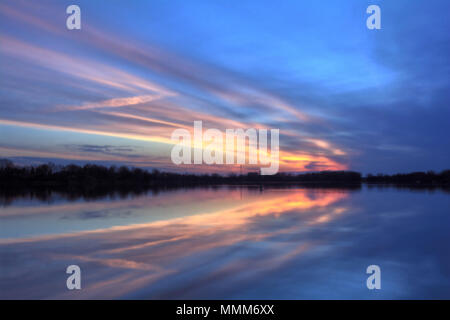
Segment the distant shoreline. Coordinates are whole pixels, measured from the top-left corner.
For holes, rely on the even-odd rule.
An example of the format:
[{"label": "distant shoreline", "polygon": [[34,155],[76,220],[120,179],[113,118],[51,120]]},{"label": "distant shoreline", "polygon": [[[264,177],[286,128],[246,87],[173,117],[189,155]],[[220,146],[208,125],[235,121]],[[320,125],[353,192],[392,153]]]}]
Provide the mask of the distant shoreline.
[{"label": "distant shoreline", "polygon": [[164,172],[154,170],[150,172],[139,168],[117,167],[108,167],[90,164],[84,166],[70,165],[59,167],[48,165],[21,167],[9,163],[0,167],[0,189],[4,190],[9,188],[18,189],[36,188],[63,189],[97,189],[153,188],[203,186],[222,186],[226,185],[235,186],[255,185],[260,186],[287,186],[300,185],[313,187],[318,186],[357,186],[363,184],[370,186],[383,185],[426,187],[450,187],[450,169],[437,173],[431,171],[389,175],[380,174],[363,177],[361,173],[353,171],[325,171],[306,173],[279,173],[275,175],[260,175],[253,172],[241,175],[231,174],[224,176],[216,174],[184,174]]},{"label": "distant shoreline", "polygon": [[107,198],[113,199],[118,198],[140,196],[150,193],[155,194],[185,189],[205,189],[212,190],[224,188],[235,189],[245,188],[259,192],[276,189],[307,188],[305,189],[341,190],[347,192],[358,192],[365,187],[369,189],[390,188],[433,191],[440,190],[450,194],[450,170],[439,173],[414,173],[401,175],[385,176],[381,175],[362,177],[360,173],[348,171],[328,171],[312,173],[288,174],[281,173],[273,176],[262,176],[254,174],[225,176],[213,175],[178,174],[156,171],[149,172],[141,169],[117,168],[109,168],[101,166],[89,165],[83,167],[75,166],[67,166],[54,172],[52,168],[46,165],[37,167],[6,167],[0,168],[0,206],[8,206],[16,198],[24,198],[35,199],[46,202],[59,198],[75,201],[79,199],[96,200]]}]

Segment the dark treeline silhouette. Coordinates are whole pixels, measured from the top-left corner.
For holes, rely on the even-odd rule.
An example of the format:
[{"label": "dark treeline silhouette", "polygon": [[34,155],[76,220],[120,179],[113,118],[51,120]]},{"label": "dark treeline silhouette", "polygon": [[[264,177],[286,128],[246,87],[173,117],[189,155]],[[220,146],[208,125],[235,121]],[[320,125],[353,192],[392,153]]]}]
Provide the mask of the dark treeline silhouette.
[{"label": "dark treeline silhouette", "polygon": [[43,186],[66,186],[75,188],[81,186],[88,188],[100,188],[132,186],[136,188],[143,186],[175,186],[241,184],[274,184],[281,183],[285,184],[302,182],[309,183],[361,183],[361,173],[346,171],[327,171],[301,174],[279,173],[275,175],[265,176],[253,172],[243,175],[231,174],[227,176],[216,174],[186,174],[163,172],[156,170],[150,172],[139,168],[129,168],[125,166],[117,167],[111,167],[89,164],[83,166],[71,165],[60,167],[50,164],[45,164],[37,166],[20,167],[10,164],[0,167],[0,185],[13,187],[38,185]]},{"label": "dark treeline silhouette", "polygon": [[422,172],[417,172],[402,174],[396,174],[390,175],[380,174],[374,175],[370,174],[362,180],[365,182],[370,183],[396,184],[401,185],[401,184],[424,185],[450,185],[450,170],[446,170],[439,173],[435,173],[434,171]]},{"label": "dark treeline silhouette", "polygon": [[439,173],[431,172],[417,172],[405,174],[384,175],[380,174],[375,176],[370,174],[364,179],[360,173],[351,171],[325,171],[310,173],[280,173],[273,175],[262,175],[252,172],[242,175],[231,174],[226,176],[215,174],[186,174],[163,172],[157,170],[149,171],[138,168],[129,168],[125,166],[117,167],[107,167],[99,165],[87,164],[83,166],[69,165],[61,167],[50,164],[35,166],[18,167],[6,160],[2,160],[0,164],[0,189],[31,187],[47,187],[63,189],[77,189],[88,190],[92,189],[107,190],[112,188],[119,189],[132,189],[137,190],[149,188],[167,188],[189,186],[227,185],[244,185],[255,184],[260,185],[269,184],[274,185],[278,184],[287,185],[291,184],[326,185],[352,185],[364,182],[371,184],[401,184],[424,185],[450,185],[450,169]]},{"label": "dark treeline silhouette", "polygon": [[208,175],[182,174],[163,172],[156,170],[149,171],[138,168],[118,167],[108,167],[90,164],[82,166],[75,165],[59,166],[48,164],[33,166],[19,167],[8,161],[0,160],[0,205],[9,205],[14,199],[19,198],[35,199],[41,201],[50,202],[56,198],[74,201],[79,199],[92,200],[107,198],[111,199],[142,195],[150,192],[154,194],[179,188],[208,188],[212,189],[225,187],[230,188],[238,188],[242,186],[259,192],[267,188],[286,188],[295,187],[306,184],[310,188],[335,188],[351,190],[359,190],[361,186],[361,177],[360,173],[343,171],[310,173],[306,174],[293,174],[281,173],[270,176],[264,176],[254,173],[242,175],[231,174],[227,176],[215,174]]},{"label": "dark treeline silhouette", "polygon": [[370,188],[385,188],[389,186],[414,190],[426,189],[431,190],[440,189],[450,193],[450,169],[440,173],[428,172],[418,172],[406,174],[384,175],[369,175],[363,178],[359,172],[345,171],[326,171],[311,173],[281,173],[270,176],[262,176],[253,172],[243,175],[231,174],[227,176],[222,176],[217,174],[207,175],[182,174],[163,172],[157,170],[149,171],[137,168],[119,167],[108,167],[90,164],[82,166],[70,165],[62,167],[49,164],[34,166],[20,167],[7,160],[0,160],[0,205],[8,205],[15,199],[20,198],[35,199],[41,201],[50,202],[56,199],[65,199],[69,201],[75,201],[79,199],[92,200],[107,198],[111,199],[138,196],[150,193],[155,194],[180,188],[203,188],[216,189],[225,187],[230,188],[239,188],[243,186],[260,192],[269,188],[294,188],[298,187],[317,188],[344,189],[351,191],[361,190],[361,183],[367,183]]}]

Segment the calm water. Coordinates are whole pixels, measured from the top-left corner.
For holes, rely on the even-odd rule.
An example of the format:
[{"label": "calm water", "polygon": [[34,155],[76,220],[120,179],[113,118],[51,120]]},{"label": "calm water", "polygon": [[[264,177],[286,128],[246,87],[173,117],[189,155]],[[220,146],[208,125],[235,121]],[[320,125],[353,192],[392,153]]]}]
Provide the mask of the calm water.
[{"label": "calm water", "polygon": [[[25,197],[11,199],[0,207],[0,298],[54,298],[73,299],[82,298],[197,299],[341,299],[450,298],[450,194],[439,191],[419,191],[379,188],[351,191],[343,189],[257,189],[224,187],[217,189],[196,189],[171,191],[137,196],[111,197],[96,200],[72,199],[56,194],[44,200]],[[82,273],[82,290],[66,290],[66,267],[72,264],[80,265]],[[366,286],[366,267],[373,264],[381,266],[381,290],[368,290]]]}]

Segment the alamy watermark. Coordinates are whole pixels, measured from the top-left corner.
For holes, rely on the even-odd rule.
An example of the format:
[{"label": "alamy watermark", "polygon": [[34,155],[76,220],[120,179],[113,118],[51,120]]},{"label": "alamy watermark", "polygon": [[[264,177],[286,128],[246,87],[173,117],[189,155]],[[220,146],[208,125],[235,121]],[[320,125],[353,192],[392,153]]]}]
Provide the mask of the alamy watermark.
[{"label": "alamy watermark", "polygon": [[381,270],[379,266],[377,265],[371,265],[367,267],[366,272],[366,273],[371,275],[367,278],[366,285],[369,290],[377,289],[381,289]]},{"label": "alamy watermark", "polygon": [[377,30],[381,29],[381,10],[379,6],[377,5],[371,5],[367,7],[366,12],[368,14],[372,14],[367,18],[366,23],[366,25],[369,30],[377,29]]},{"label": "alamy watermark", "polygon": [[77,5],[71,5],[67,7],[66,12],[69,15],[66,20],[66,26],[68,30],[75,30],[73,29],[80,30],[81,28],[81,10],[79,6]]},{"label": "alamy watermark", "polygon": [[72,290],[77,289],[75,290],[80,290],[81,288],[81,270],[79,266],[77,265],[69,265],[66,269],[66,273],[71,275],[67,278],[66,283],[67,289]]},{"label": "alamy watermark", "polygon": [[277,173],[279,168],[279,129],[270,129],[270,152],[268,148],[268,129],[226,129],[224,133],[217,129],[208,129],[203,132],[203,126],[202,121],[194,121],[193,138],[187,129],[177,129],[173,131],[171,138],[175,144],[171,152],[171,159],[173,163],[177,165],[184,164],[201,164],[214,165],[233,164],[244,165],[248,163],[250,165],[260,165],[260,169],[261,175],[272,175]]}]

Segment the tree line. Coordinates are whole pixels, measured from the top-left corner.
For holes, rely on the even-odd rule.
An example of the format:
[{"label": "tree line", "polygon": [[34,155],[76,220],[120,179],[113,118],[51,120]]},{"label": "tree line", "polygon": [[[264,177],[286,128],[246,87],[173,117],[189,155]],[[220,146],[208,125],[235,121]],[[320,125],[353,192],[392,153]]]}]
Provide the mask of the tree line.
[{"label": "tree line", "polygon": [[0,182],[3,184],[11,184],[18,185],[23,184],[64,185],[80,185],[78,184],[91,185],[131,184],[138,185],[193,185],[257,183],[294,182],[302,181],[307,182],[348,182],[359,183],[361,180],[361,174],[356,172],[348,171],[326,171],[314,173],[299,174],[279,173],[275,175],[262,175],[252,172],[240,175],[230,174],[225,176],[217,174],[201,174],[179,173],[163,172],[155,169],[150,171],[139,168],[130,168],[126,166],[115,167],[115,166],[108,167],[94,164],[87,164],[83,166],[71,165],[60,167],[50,164],[44,164],[37,166],[32,166],[20,167],[12,165],[8,165],[0,167]]},{"label": "tree line", "polygon": [[0,183],[3,187],[10,186],[31,186],[35,185],[52,186],[83,186],[87,187],[108,186],[173,186],[239,184],[282,184],[297,183],[324,184],[328,183],[339,184],[360,184],[361,182],[395,184],[422,184],[445,185],[450,184],[450,170],[437,173],[431,171],[389,175],[380,174],[376,175],[370,174],[363,178],[360,172],[348,171],[325,171],[309,173],[278,173],[274,175],[260,175],[254,172],[239,175],[235,174],[224,175],[214,174],[196,174],[163,172],[155,169],[150,171],[139,168],[130,168],[126,166],[117,167],[113,166],[109,167],[94,164],[58,166],[51,164],[44,164],[37,166],[16,166],[9,162],[2,160],[0,168]]},{"label": "tree line", "polygon": [[412,184],[435,185],[450,185],[450,170],[444,170],[443,172],[437,173],[433,171],[422,172],[402,173],[392,174],[394,175],[378,174],[376,175],[368,174],[364,181],[368,183],[374,183],[397,184]]}]

